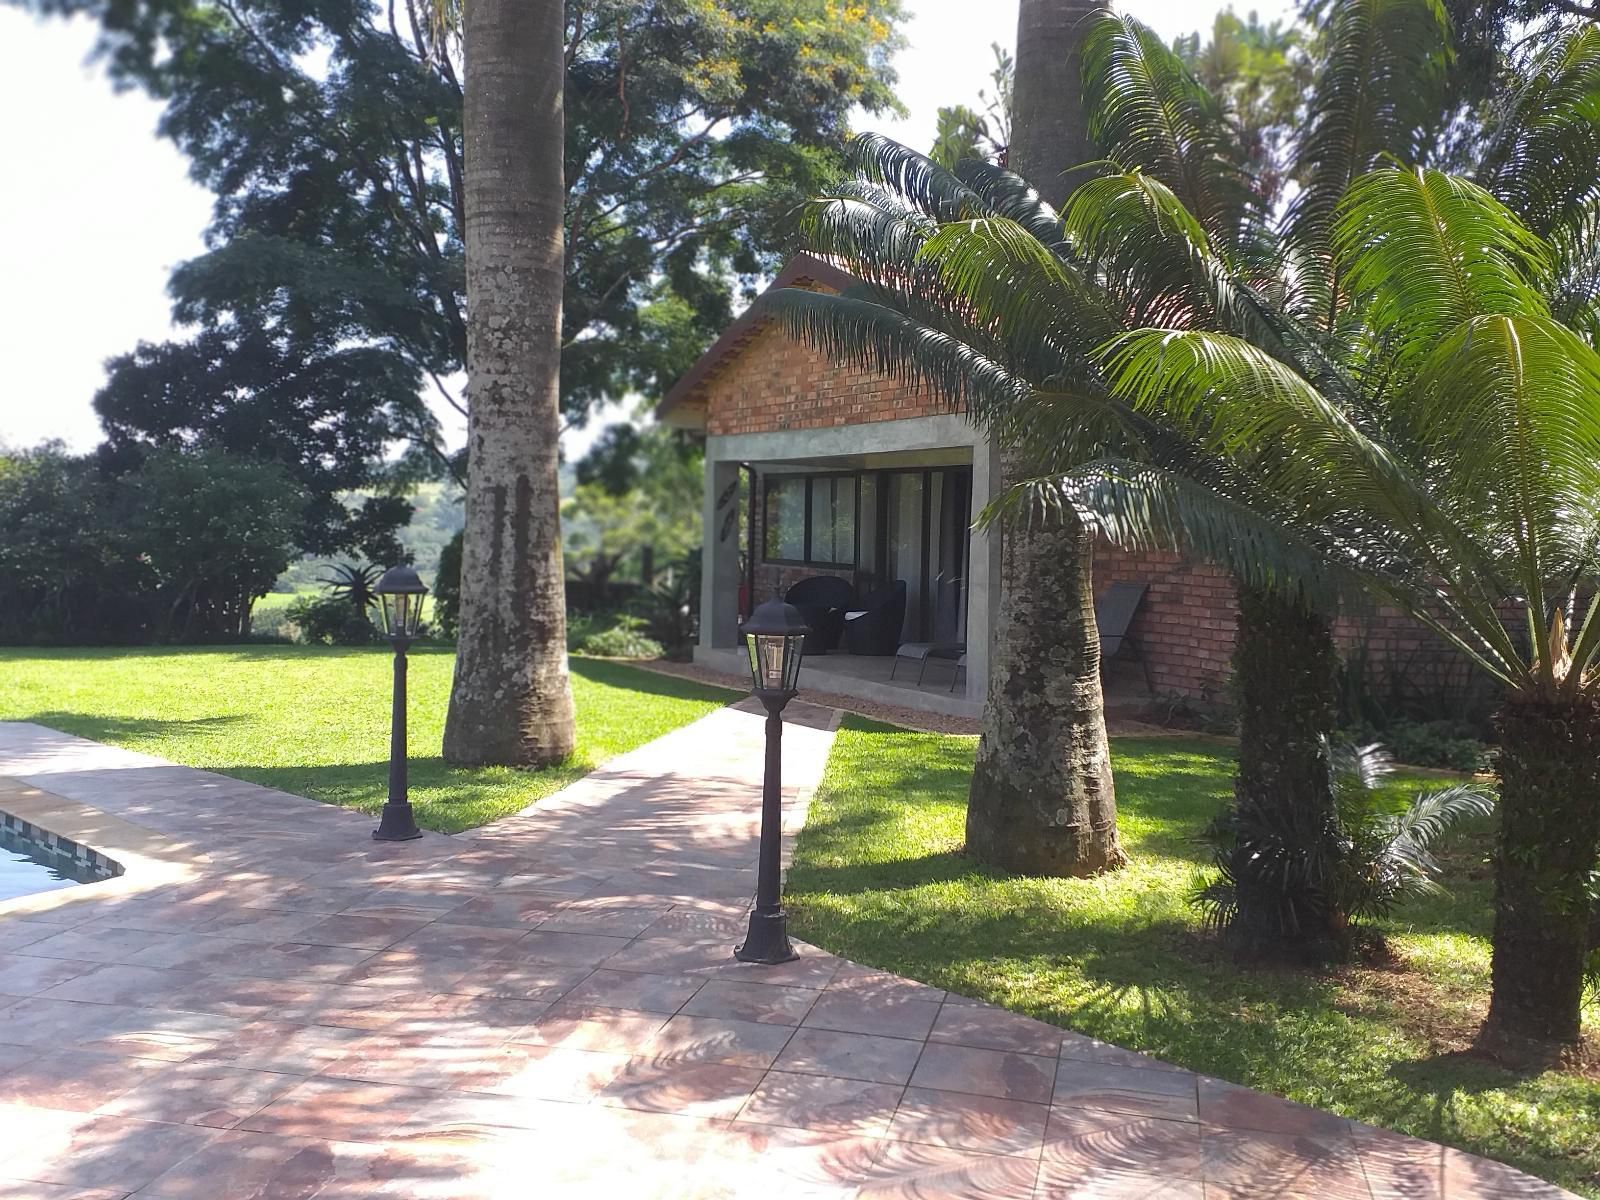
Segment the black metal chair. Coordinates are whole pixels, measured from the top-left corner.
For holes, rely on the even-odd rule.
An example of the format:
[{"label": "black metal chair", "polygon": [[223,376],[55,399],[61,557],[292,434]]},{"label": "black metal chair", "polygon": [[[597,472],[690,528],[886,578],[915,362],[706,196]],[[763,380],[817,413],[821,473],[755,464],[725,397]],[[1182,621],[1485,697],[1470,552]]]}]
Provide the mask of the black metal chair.
[{"label": "black metal chair", "polygon": [[895,656],[900,644],[900,636],[905,617],[907,586],[905,580],[897,580],[870,593],[848,612],[844,623],[846,643],[851,654],[863,656]]},{"label": "black metal chair", "polygon": [[845,612],[855,606],[856,600],[854,589],[848,580],[834,576],[813,576],[800,581],[790,587],[785,595],[785,601],[798,609],[810,630],[803,642],[803,652],[808,655],[824,654],[837,647],[845,629]]}]

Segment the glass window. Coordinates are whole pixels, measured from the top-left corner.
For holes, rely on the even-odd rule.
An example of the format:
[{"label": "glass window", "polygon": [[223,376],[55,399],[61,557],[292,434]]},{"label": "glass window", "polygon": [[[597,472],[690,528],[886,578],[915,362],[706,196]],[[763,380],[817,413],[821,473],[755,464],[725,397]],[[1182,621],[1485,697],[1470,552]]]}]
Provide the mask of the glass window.
[{"label": "glass window", "polygon": [[766,482],[764,533],[764,556],[768,559],[803,561],[805,557],[805,521],[806,477],[797,475],[769,476]]},{"label": "glass window", "polygon": [[853,476],[822,476],[811,480],[811,541],[807,560],[819,564],[852,565],[854,560],[856,516],[855,480]]}]

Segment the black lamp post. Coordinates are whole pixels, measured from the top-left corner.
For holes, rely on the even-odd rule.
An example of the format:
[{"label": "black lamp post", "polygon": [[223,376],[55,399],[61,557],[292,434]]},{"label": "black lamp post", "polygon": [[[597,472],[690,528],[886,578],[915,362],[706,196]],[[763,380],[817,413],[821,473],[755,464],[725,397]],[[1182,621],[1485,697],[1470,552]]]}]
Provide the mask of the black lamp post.
[{"label": "black lamp post", "polygon": [[749,651],[754,693],[767,710],[766,751],[756,902],[750,918],[746,940],[733,951],[739,961],[771,965],[786,962],[797,957],[786,935],[786,916],[781,903],[781,849],[782,843],[781,764],[782,710],[796,692],[807,626],[797,608],[776,599],[758,606],[742,628]]},{"label": "black lamp post", "polygon": [[386,841],[414,840],[421,837],[408,796],[407,772],[406,651],[420,631],[423,602],[427,590],[414,569],[408,566],[398,566],[387,570],[375,587],[384,629],[394,650],[393,697],[388,796],[382,811],[380,826],[371,834],[375,840]]}]

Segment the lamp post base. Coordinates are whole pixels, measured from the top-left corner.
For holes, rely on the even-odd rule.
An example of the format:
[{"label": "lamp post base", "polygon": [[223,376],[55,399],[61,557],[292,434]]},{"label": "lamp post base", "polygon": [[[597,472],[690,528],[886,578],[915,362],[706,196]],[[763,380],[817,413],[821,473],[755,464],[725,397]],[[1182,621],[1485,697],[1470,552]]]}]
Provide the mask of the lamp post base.
[{"label": "lamp post base", "polygon": [[381,813],[380,826],[372,832],[372,838],[378,841],[393,842],[419,839],[424,835],[415,822],[413,810],[410,804],[398,804],[386,803]]},{"label": "lamp post base", "polygon": [[746,940],[734,949],[734,957],[741,962],[768,965],[775,965],[791,961],[799,957],[788,940],[786,928],[786,913],[780,909],[774,912],[751,912]]}]

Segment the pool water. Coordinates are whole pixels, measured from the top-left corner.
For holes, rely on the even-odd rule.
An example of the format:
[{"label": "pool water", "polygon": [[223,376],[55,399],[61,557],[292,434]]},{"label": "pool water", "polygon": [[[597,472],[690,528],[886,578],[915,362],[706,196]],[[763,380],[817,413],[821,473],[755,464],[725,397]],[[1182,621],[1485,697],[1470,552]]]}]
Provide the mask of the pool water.
[{"label": "pool water", "polygon": [[0,823],[0,902],[31,894],[61,889],[106,878],[109,873],[72,854],[52,847]]}]

